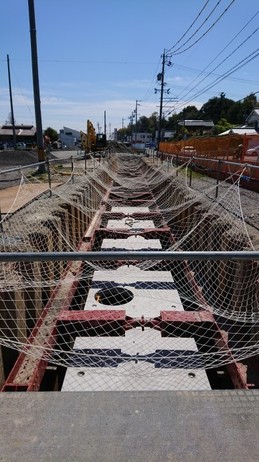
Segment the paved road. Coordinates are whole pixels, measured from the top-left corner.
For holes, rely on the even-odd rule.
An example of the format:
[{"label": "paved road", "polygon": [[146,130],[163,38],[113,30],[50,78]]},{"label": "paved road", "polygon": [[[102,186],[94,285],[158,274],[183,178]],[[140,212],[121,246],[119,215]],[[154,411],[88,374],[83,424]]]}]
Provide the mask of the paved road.
[{"label": "paved road", "polygon": [[71,156],[75,157],[79,157],[80,154],[83,155],[84,151],[76,150],[53,150],[52,152],[51,150],[51,155],[59,159],[67,159],[71,158]]}]

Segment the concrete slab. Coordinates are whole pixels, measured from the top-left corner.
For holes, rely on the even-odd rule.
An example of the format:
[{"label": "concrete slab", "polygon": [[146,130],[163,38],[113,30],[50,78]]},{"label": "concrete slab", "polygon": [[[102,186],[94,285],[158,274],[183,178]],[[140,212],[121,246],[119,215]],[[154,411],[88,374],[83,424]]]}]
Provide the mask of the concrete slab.
[{"label": "concrete slab", "polygon": [[55,461],[72,462],[147,462],[159,462],[163,461],[180,462],[257,462],[259,453],[259,390],[249,391],[224,390],[223,391],[173,392],[124,392],[16,393],[0,393],[0,423],[1,429],[0,436],[1,458],[3,462],[51,462]]},{"label": "concrete slab", "polygon": [[[97,283],[95,289],[90,289],[88,295],[84,308],[84,310],[102,309],[113,310],[125,310],[127,316],[139,318],[143,316],[146,318],[153,318],[159,316],[161,311],[164,310],[183,311],[183,307],[177,290],[171,289],[167,290],[159,289],[150,289],[146,288],[142,289],[137,289],[132,285],[125,283],[123,284],[123,288],[131,291],[133,295],[133,299],[126,303],[118,305],[112,304],[103,304],[100,300],[99,302],[95,299],[96,293],[103,289],[112,287],[112,281],[108,284],[99,284],[99,289]],[[153,281],[155,287],[155,278],[150,282],[151,286]],[[119,286],[114,284],[114,288]]]},{"label": "concrete slab", "polygon": [[[174,286],[174,282],[171,273],[167,271],[144,271],[134,266],[130,265],[128,266],[123,266],[115,270],[99,271],[95,271],[92,279],[94,288],[90,288],[84,309],[86,310],[101,309],[125,309],[128,316],[135,317],[145,316],[146,318],[159,316],[162,310],[170,310],[183,311],[182,303],[178,292]],[[133,299],[126,303],[118,306],[114,305],[105,305],[95,299],[96,293],[102,289],[114,287],[122,287],[131,291],[133,295]]]},{"label": "concrete slab", "polygon": [[101,250],[106,250],[114,249],[118,250],[122,249],[131,250],[158,250],[162,249],[162,247],[159,239],[146,239],[142,236],[134,235],[136,236],[131,236],[125,239],[103,239]]},{"label": "concrete slab", "polygon": [[113,206],[111,210],[113,212],[123,213],[127,214],[138,213],[147,213],[149,212],[149,208],[148,207],[140,206]]},{"label": "concrete slab", "polygon": [[209,390],[210,386],[205,372],[201,369],[156,369],[150,364],[141,362],[137,363],[133,362],[120,365],[115,369],[111,368],[107,369],[99,368],[72,367],[68,368],[62,387],[62,391],[89,391],[151,391],[202,390]]},{"label": "concrete slab", "polygon": [[108,220],[107,227],[107,228],[118,229],[142,229],[155,228],[155,226],[153,220],[137,220],[135,219],[129,220],[129,218],[125,218],[121,220],[114,220],[116,219]]},{"label": "concrete slab", "polygon": [[[89,337],[77,338],[74,345],[77,367],[68,367],[62,387],[62,391],[95,391],[172,390],[210,390],[210,385],[206,373],[201,369],[193,369],[187,366],[191,352],[197,352],[197,347],[193,338],[179,338],[161,337],[160,332],[148,328],[144,330],[137,328],[126,332],[125,337]],[[165,358],[171,356],[171,367]],[[159,352],[163,352],[163,360],[161,357]]]},{"label": "concrete slab", "polygon": [[93,277],[93,281],[115,281],[123,285],[126,282],[133,282],[138,280],[145,281],[156,281],[173,282],[173,277],[169,271],[161,271],[157,272],[151,271],[145,271],[135,266],[131,265],[124,265],[115,270],[95,270]]},{"label": "concrete slab", "polygon": [[[170,351],[198,351],[194,339],[185,337],[161,337],[161,332],[150,328],[145,328],[143,332],[141,328],[135,328],[125,332],[125,337],[77,337],[74,344],[74,349],[103,349],[120,350],[127,355],[147,355],[155,353],[158,348]],[[113,353],[116,357],[116,352]]]}]

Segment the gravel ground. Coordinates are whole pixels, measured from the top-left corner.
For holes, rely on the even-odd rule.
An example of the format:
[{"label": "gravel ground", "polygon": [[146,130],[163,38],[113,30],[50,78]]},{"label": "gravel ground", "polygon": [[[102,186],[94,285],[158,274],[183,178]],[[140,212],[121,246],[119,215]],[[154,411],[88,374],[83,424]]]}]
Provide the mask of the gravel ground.
[{"label": "gravel ground", "polygon": [[[240,188],[240,201],[242,208],[244,217],[246,222],[259,230],[259,203],[258,205],[259,197],[259,193],[242,188]],[[205,190],[213,187],[209,194],[212,199],[215,199],[215,194],[216,188],[214,189],[216,185],[216,179],[209,177],[205,176],[201,176],[197,177],[194,176],[192,180],[192,188],[199,190]],[[219,183],[219,197],[227,191],[231,186],[231,184],[223,181]],[[236,200],[238,201],[238,197]]]},{"label": "gravel ground", "polygon": [[[240,201],[244,218],[246,222],[248,228],[249,234],[258,234],[258,241],[259,239],[259,193],[242,188],[240,188]],[[198,191],[208,191],[208,199],[215,200],[216,179],[204,175],[193,173],[192,178],[191,187]],[[226,191],[230,188],[231,184],[223,181],[219,184],[218,198],[219,197],[227,192]],[[178,175],[182,177],[183,181],[189,185],[189,177],[186,181],[186,170],[179,170]],[[168,163],[164,162],[163,168],[169,175],[171,171],[170,168],[168,170]],[[153,161],[149,158],[147,161],[150,165],[154,165]],[[238,196],[236,196],[235,201],[235,206],[238,207]],[[159,167],[161,167],[161,164],[156,162],[155,158],[155,164]],[[173,174],[175,174],[175,167],[173,170]]]}]

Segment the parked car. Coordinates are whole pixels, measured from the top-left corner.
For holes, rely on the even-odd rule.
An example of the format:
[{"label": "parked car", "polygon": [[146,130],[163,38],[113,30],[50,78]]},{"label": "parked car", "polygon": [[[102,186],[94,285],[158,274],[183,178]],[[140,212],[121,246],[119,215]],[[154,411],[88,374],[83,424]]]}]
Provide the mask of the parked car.
[{"label": "parked car", "polygon": [[59,141],[54,141],[52,144],[52,148],[55,149],[62,149],[62,143]]},{"label": "parked car", "polygon": [[26,147],[26,143],[22,142],[18,142],[16,145],[16,148],[19,149],[25,149]]},{"label": "parked car", "polygon": [[247,150],[246,153],[247,156],[258,156],[259,154],[259,145],[256,146]]},{"label": "parked car", "polygon": [[194,146],[190,145],[186,145],[181,149],[180,153],[183,154],[190,156],[192,156],[196,154],[196,150],[195,150]]}]

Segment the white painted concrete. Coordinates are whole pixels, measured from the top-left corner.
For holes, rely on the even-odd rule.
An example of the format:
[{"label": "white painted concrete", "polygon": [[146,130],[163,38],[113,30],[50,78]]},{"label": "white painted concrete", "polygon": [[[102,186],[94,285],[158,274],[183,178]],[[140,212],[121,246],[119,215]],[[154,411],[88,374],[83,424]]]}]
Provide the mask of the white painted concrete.
[{"label": "white painted concrete", "polygon": [[154,250],[158,250],[162,249],[161,243],[160,243],[159,239],[146,239],[142,236],[134,235],[136,236],[131,236],[125,239],[103,239],[101,249],[114,249],[121,250],[119,249],[134,250],[146,250],[150,249]]},{"label": "white painted concrete", "polygon": [[107,228],[117,229],[142,229],[155,228],[155,226],[153,220],[137,220],[133,219],[126,217],[128,218],[123,218],[122,220],[118,220],[112,219],[114,220],[108,220]]},{"label": "white painted concrete", "polygon": [[137,207],[139,206],[113,206],[111,210],[111,211],[116,213],[116,212],[120,213],[131,214],[138,212],[136,213],[148,213],[150,208],[142,206]]},{"label": "white painted concrete", "polygon": [[[86,367],[69,368],[64,381],[62,391],[71,391],[75,389],[75,384],[77,390],[92,391],[113,391],[178,390],[210,390],[209,382],[205,371],[199,369],[158,367],[143,358],[144,355],[154,354],[159,360],[159,350],[167,350],[167,355],[173,354],[175,359],[179,350],[179,358],[187,362],[189,357],[181,351],[196,352],[197,348],[194,340],[190,338],[177,338],[161,337],[160,332],[150,329],[142,330],[138,328],[126,332],[125,337],[99,337],[77,338],[74,347],[76,349],[85,350],[83,354],[87,355],[87,350],[92,359],[93,363]],[[102,349],[104,358],[105,350],[110,350],[110,358],[121,359],[121,354],[133,356],[116,366],[110,367],[96,367],[94,352],[95,348],[97,350],[96,355],[98,362],[102,356]]]}]

